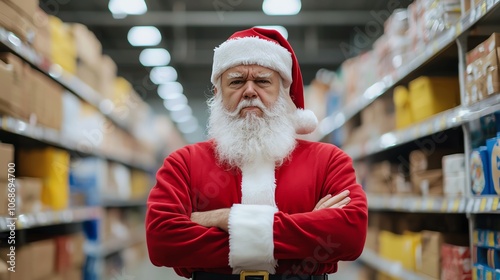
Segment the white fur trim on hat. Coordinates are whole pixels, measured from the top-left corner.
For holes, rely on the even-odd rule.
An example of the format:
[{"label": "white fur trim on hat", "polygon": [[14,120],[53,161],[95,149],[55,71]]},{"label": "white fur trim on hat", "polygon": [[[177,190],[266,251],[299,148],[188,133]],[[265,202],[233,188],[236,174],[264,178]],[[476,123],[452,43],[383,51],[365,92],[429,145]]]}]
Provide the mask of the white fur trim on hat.
[{"label": "white fur trim on hat", "polygon": [[230,68],[240,65],[250,65],[254,64],[268,68],[278,72],[283,79],[285,87],[289,87],[292,82],[292,60],[291,53],[285,48],[274,42],[256,37],[244,37],[231,39],[223,43],[214,50],[214,58],[212,71],[211,82],[215,85],[217,80],[223,72]]},{"label": "white fur trim on hat", "polygon": [[318,120],[314,113],[310,110],[296,109],[293,118],[295,129],[297,134],[303,134],[301,135],[312,133],[316,128],[318,124]]}]

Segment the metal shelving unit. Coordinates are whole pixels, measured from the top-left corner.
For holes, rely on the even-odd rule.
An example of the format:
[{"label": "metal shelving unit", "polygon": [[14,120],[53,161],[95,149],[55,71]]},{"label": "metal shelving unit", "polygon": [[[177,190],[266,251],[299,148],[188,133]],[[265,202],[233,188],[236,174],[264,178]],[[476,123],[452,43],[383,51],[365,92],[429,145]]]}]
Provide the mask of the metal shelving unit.
[{"label": "metal shelving unit", "polygon": [[75,223],[81,222],[89,220],[100,219],[102,216],[102,208],[98,207],[85,207],[81,208],[67,209],[59,211],[45,211],[34,213],[30,213],[20,214],[15,217],[0,217],[0,231],[10,231],[9,225],[13,222],[16,224],[15,229],[18,230],[47,226],[62,224]]}]

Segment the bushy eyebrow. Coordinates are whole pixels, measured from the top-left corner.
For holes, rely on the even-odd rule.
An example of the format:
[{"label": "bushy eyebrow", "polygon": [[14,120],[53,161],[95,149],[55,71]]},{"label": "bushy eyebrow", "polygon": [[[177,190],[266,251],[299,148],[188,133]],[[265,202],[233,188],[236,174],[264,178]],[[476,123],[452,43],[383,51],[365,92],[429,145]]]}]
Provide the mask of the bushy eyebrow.
[{"label": "bushy eyebrow", "polygon": [[260,73],[255,76],[258,78],[267,78],[271,77],[273,73],[272,72],[269,72],[265,73]]},{"label": "bushy eyebrow", "polygon": [[244,75],[240,72],[231,72],[227,74],[227,78],[229,79],[236,78],[242,78],[243,76]]}]

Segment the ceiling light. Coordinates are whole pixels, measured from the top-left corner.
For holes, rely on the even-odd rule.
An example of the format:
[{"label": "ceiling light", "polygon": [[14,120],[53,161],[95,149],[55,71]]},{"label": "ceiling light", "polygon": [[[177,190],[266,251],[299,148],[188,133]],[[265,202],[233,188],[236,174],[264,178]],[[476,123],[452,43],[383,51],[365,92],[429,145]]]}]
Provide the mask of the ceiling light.
[{"label": "ceiling light", "polygon": [[300,0],[265,0],[262,3],[262,10],[266,15],[273,16],[280,16],[295,15],[299,13],[303,3],[300,3]]},{"label": "ceiling light", "polygon": [[140,58],[139,56],[140,63],[144,66],[161,66],[168,65],[170,62],[171,57],[169,53],[166,49],[158,48],[152,48],[148,49],[144,49],[140,54]]},{"label": "ceiling light", "polygon": [[139,15],[143,14],[147,12],[147,6],[144,0],[110,0],[108,6],[109,9],[114,16],[116,15],[120,17],[124,17],[127,15]]},{"label": "ceiling light", "polygon": [[163,102],[164,107],[168,110],[170,111],[174,111],[182,109],[183,107],[187,105],[188,102],[186,96],[182,95],[181,95],[177,97],[179,98],[171,99],[165,99]]},{"label": "ceiling light", "polygon": [[159,85],[157,90],[158,94],[161,98],[165,100],[168,99],[174,99],[179,97],[177,96],[183,95],[182,92],[178,91],[173,91],[168,88],[168,87],[169,86],[165,87],[166,84],[170,84],[168,83],[164,84],[161,84]]},{"label": "ceiling light", "polygon": [[264,0],[262,5],[262,9],[265,14],[268,15],[295,15],[299,13],[301,9],[301,1],[299,0]]},{"label": "ceiling light", "polygon": [[127,36],[129,43],[133,46],[153,46],[158,45],[161,41],[162,37],[160,31],[156,27],[152,26],[135,26],[130,29]]},{"label": "ceiling light", "polygon": [[285,39],[288,39],[288,32],[286,28],[282,26],[278,26],[271,25],[267,26],[256,26],[254,27],[266,29],[270,29],[278,31]]},{"label": "ceiling light", "polygon": [[169,66],[164,66],[162,67],[155,67],[151,70],[150,75],[150,80],[154,83],[158,85],[170,82],[177,80],[177,73],[176,71],[173,67]]},{"label": "ceiling light", "polygon": [[158,88],[159,95],[161,90],[161,94],[165,94],[165,96],[169,95],[172,93],[183,93],[183,86],[178,82],[165,82],[167,83],[162,83]]},{"label": "ceiling light", "polygon": [[192,116],[192,109],[187,105],[186,105],[182,107],[179,106],[175,109],[177,110],[170,111],[170,116],[173,122],[174,121],[176,123],[182,123],[188,121]]},{"label": "ceiling light", "polygon": [[178,127],[181,132],[185,134],[187,134],[195,132],[198,128],[198,123],[196,118],[192,116],[191,118],[190,118],[186,121],[178,124]]}]

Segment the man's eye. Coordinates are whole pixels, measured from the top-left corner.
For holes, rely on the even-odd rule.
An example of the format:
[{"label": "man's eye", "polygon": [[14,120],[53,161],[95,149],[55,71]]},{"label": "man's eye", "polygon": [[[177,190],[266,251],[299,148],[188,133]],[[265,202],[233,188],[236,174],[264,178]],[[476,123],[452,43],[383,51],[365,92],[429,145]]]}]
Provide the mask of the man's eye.
[{"label": "man's eye", "polygon": [[270,83],[270,81],[268,80],[257,80],[257,83],[266,84]]},{"label": "man's eye", "polygon": [[243,83],[243,81],[241,80],[234,80],[230,82],[230,85],[238,85]]}]

